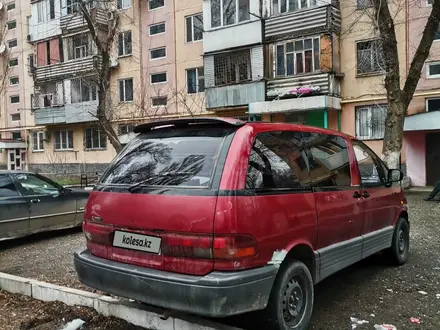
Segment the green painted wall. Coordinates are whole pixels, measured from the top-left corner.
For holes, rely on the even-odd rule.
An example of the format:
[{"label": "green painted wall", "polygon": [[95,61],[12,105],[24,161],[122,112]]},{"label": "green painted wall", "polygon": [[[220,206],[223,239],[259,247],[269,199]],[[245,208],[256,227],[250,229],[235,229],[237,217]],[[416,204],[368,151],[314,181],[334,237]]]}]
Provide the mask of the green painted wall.
[{"label": "green painted wall", "polygon": [[324,110],[320,110],[322,111],[311,111],[307,113],[306,125],[324,128]]}]

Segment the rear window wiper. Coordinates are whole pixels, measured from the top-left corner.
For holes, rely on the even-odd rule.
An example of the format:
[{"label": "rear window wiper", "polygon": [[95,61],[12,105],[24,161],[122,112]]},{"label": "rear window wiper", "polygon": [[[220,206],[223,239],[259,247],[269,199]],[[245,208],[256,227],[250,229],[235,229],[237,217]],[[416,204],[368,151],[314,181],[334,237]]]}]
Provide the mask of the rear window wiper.
[{"label": "rear window wiper", "polygon": [[168,177],[172,177],[184,175],[194,175],[194,173],[190,172],[164,172],[155,175],[139,182],[131,185],[126,189],[131,193],[137,188],[149,182],[154,179]]}]

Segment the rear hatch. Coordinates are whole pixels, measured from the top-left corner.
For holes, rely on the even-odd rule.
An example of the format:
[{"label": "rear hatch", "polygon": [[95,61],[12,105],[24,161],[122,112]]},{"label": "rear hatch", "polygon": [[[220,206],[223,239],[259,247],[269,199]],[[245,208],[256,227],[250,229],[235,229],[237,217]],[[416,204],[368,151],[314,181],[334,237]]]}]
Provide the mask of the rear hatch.
[{"label": "rear hatch", "polygon": [[87,240],[88,248],[94,255],[120,262],[163,270],[196,275],[203,275],[212,271],[214,262],[212,253],[214,217],[218,189],[223,166],[235,129],[230,126],[220,125],[198,125],[197,127],[165,128],[154,129],[139,135],[125,147],[102,176],[100,182],[91,194],[86,207],[83,227]]}]

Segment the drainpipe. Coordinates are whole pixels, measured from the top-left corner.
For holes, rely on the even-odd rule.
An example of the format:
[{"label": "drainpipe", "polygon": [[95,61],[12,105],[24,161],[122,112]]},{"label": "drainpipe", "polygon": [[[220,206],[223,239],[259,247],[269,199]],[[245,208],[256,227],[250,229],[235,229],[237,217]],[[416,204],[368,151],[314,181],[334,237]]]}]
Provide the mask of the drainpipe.
[{"label": "drainpipe", "polygon": [[144,53],[142,48],[143,43],[142,40],[143,36],[142,9],[142,4],[141,6],[142,1],[138,1],[139,17],[139,45],[140,55],[139,53],[140,61],[140,74],[141,96],[141,101],[142,113],[144,113],[145,103],[145,89],[144,72],[143,53]]},{"label": "drainpipe", "polygon": [[[177,100],[178,94],[178,87],[177,80],[178,82],[177,57],[177,44],[176,39],[177,33],[176,14],[176,1],[179,1],[177,0],[173,0],[173,9],[174,29],[174,58],[175,76],[175,80],[174,78],[175,86],[175,94],[176,100]],[[179,114],[179,105],[177,101],[176,101],[176,109],[178,116]],[[181,1],[183,0],[178,0]]]}]

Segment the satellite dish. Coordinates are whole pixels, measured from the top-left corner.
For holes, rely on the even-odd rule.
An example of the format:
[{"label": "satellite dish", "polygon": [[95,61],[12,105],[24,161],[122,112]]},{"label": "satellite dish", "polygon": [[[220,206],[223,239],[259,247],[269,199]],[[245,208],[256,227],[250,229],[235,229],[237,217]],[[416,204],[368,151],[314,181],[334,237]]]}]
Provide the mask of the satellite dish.
[{"label": "satellite dish", "polygon": [[1,43],[0,46],[0,55],[4,53],[6,51],[6,47],[5,43]]}]

